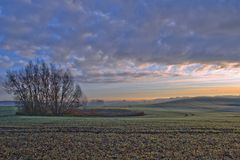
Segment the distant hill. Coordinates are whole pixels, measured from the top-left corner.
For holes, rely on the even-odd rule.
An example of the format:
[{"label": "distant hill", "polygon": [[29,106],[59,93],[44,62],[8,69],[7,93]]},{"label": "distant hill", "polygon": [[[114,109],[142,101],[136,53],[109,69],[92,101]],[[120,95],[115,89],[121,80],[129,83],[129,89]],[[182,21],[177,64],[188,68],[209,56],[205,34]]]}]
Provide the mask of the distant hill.
[{"label": "distant hill", "polygon": [[16,101],[0,101],[0,106],[15,106],[16,105]]},{"label": "distant hill", "polygon": [[187,98],[175,100],[168,102],[159,103],[147,106],[150,107],[155,107],[164,109],[183,110],[208,110],[213,111],[232,112],[240,112],[240,97],[197,97],[193,98]]}]

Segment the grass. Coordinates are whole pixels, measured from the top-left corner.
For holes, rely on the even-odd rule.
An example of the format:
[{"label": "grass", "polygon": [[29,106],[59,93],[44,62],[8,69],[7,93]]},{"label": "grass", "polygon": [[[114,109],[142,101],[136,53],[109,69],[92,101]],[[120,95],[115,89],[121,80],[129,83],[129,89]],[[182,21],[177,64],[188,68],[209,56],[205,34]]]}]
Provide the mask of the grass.
[{"label": "grass", "polygon": [[0,154],[3,159],[240,159],[240,113],[234,112],[219,112],[206,110],[186,109],[173,110],[159,107],[146,107],[140,106],[134,108],[134,110],[143,111],[147,114],[142,117],[51,117],[27,116],[13,116],[15,109],[11,107],[0,108],[0,126]]},{"label": "grass", "polygon": [[14,116],[16,114],[17,108],[12,106],[4,106],[0,107],[0,117],[7,116]]}]

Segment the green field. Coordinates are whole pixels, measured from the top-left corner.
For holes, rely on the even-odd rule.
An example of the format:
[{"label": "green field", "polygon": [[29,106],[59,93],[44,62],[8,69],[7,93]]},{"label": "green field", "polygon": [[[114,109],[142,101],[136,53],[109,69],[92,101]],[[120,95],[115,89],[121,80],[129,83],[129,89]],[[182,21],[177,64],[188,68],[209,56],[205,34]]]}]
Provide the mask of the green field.
[{"label": "green field", "polygon": [[[179,106],[183,105],[183,101],[179,101],[179,103],[175,102],[168,103],[166,107],[161,104],[149,106],[134,106],[129,108],[133,110],[144,111],[147,115],[140,117],[116,117],[112,118],[96,117],[48,117],[26,116],[15,116],[16,107],[0,107],[0,159],[240,159],[240,113],[223,110],[219,111],[210,107],[203,108],[203,106],[198,109],[200,102],[195,104],[190,107],[180,107],[174,108],[170,105]],[[218,101],[218,108],[222,108],[231,106],[228,102],[224,103]],[[186,106],[190,106],[189,102],[184,102]],[[212,105],[201,102],[202,104],[211,106]],[[215,106],[215,102],[208,102]]]}]

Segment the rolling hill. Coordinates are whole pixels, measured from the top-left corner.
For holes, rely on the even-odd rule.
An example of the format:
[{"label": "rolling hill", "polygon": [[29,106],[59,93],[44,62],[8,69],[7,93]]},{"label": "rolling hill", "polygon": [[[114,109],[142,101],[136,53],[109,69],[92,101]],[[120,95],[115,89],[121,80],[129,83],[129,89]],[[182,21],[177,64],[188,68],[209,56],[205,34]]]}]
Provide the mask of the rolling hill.
[{"label": "rolling hill", "polygon": [[206,110],[210,111],[227,112],[240,112],[240,97],[197,97],[193,98],[187,98],[175,100],[168,102],[159,103],[150,105],[147,107],[150,107],[174,110]]},{"label": "rolling hill", "polygon": [[0,106],[16,106],[16,101],[0,101]]}]

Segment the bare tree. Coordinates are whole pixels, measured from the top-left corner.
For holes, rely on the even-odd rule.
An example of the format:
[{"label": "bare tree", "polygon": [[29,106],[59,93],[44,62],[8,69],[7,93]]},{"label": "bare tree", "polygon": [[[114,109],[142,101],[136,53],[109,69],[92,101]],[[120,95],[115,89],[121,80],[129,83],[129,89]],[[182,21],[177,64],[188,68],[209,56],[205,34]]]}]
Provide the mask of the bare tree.
[{"label": "bare tree", "polygon": [[80,85],[76,85],[75,88],[75,90],[73,96],[74,100],[73,103],[74,101],[74,106],[77,107],[81,106],[85,107],[87,103],[87,98],[83,93],[81,89]]},{"label": "bare tree", "polygon": [[47,64],[42,60],[37,60],[35,63],[30,61],[23,69],[15,71],[7,71],[7,76],[4,86],[7,92],[14,95],[14,96],[22,110],[26,114],[48,114],[61,115],[65,110],[69,108],[81,106],[87,102],[86,97],[83,93],[79,85],[74,85],[73,77],[68,69],[65,70],[52,64],[51,65]]}]

